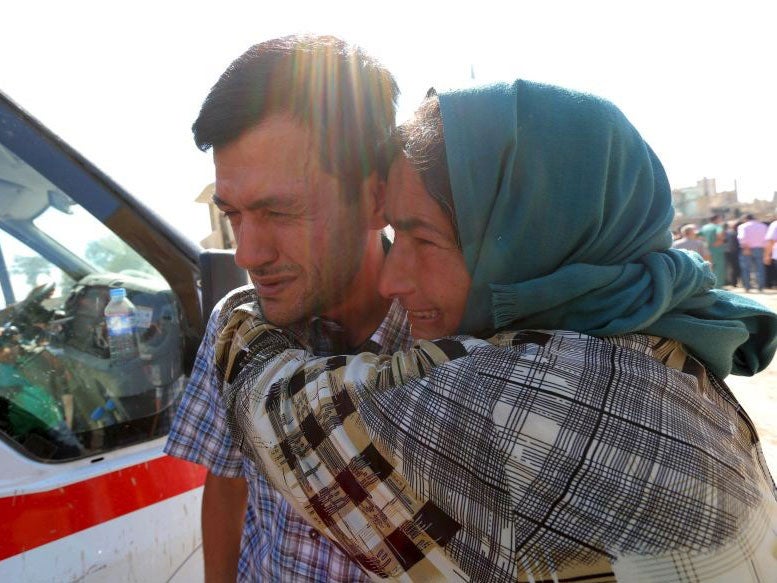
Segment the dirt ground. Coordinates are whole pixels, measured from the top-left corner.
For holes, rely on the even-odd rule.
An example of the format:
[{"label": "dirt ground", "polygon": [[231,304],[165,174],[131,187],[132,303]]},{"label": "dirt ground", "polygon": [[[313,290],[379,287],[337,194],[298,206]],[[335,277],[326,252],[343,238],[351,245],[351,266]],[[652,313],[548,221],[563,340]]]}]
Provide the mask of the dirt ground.
[{"label": "dirt ground", "polygon": [[[731,375],[724,379],[743,406],[758,429],[766,459],[773,476],[777,477],[777,358],[775,358],[767,369],[752,377],[742,377]],[[731,290],[761,302],[777,312],[777,290],[773,289],[745,294],[743,288],[736,288]]]}]

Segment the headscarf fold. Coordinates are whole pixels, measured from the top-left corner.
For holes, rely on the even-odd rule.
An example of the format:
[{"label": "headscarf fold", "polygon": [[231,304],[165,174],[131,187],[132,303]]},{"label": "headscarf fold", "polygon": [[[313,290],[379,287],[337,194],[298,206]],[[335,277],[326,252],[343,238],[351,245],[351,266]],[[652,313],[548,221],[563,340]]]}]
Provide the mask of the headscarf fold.
[{"label": "headscarf fold", "polygon": [[460,332],[475,333],[506,326],[539,329],[568,329],[600,337],[639,332],[680,340],[720,378],[730,373],[750,376],[767,366],[777,349],[777,315],[758,303],[725,291],[712,289],[715,275],[699,256],[670,248],[673,212],[669,184],[662,165],[648,145],[618,108],[603,99],[555,87],[520,80],[510,83],[439,94],[445,141],[461,244],[473,282]]}]

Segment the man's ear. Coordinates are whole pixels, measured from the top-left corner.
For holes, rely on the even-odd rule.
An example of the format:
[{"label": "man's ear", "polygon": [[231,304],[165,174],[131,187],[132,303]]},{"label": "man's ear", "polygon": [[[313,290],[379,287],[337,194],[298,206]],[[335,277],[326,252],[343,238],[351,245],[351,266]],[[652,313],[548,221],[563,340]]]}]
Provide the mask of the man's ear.
[{"label": "man's ear", "polygon": [[385,207],[386,185],[385,180],[381,179],[375,171],[364,182],[363,187],[365,190],[364,194],[365,210],[367,217],[369,228],[373,230],[380,230],[387,226],[385,218]]}]

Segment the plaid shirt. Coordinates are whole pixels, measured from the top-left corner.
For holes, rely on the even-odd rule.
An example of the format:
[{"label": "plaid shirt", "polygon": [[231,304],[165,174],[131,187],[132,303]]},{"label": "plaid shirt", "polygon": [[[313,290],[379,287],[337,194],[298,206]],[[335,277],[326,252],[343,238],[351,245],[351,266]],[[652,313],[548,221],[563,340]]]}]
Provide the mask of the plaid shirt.
[{"label": "plaid shirt", "polygon": [[235,310],[217,345],[217,361],[226,378],[223,395],[236,439],[292,504],[320,531],[337,542],[378,579],[510,581],[563,580],[608,581],[767,581],[777,573],[777,499],[753,425],[728,389],[675,341],[636,334],[600,339],[571,332],[524,331],[499,334],[488,341],[467,338],[421,341],[410,351],[382,357],[368,354],[316,358],[295,347],[293,338],[261,321],[250,304]]},{"label": "plaid shirt", "polygon": [[[243,456],[231,437],[218,389],[222,382],[215,368],[215,340],[229,313],[222,310],[226,301],[241,303],[254,297],[251,288],[242,288],[221,301],[210,317],[188,386],[185,391],[165,447],[165,453],[203,465],[213,474],[225,477],[246,476],[249,488],[248,507],[244,525],[238,569],[238,581],[311,581],[346,582],[367,580],[363,570],[302,519],[259,473],[251,460]],[[381,351],[394,351],[410,345],[409,331],[403,309],[395,302],[380,327],[363,348]],[[328,354],[337,347],[329,345],[330,336],[325,335],[326,326],[314,326],[306,332],[306,341],[314,344],[317,353]]]}]

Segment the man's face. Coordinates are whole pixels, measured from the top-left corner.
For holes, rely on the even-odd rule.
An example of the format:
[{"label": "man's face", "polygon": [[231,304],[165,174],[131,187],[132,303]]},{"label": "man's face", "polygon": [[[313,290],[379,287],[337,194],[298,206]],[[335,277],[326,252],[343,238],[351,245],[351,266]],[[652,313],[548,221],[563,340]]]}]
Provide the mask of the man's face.
[{"label": "man's face", "polygon": [[386,194],[386,217],[395,231],[395,239],[381,274],[380,291],[385,297],[398,298],[407,311],[413,338],[432,339],[456,333],[464,313],[471,282],[462,252],[458,247],[456,233],[449,217],[427,191],[420,176],[403,156],[392,164]]},{"label": "man's face", "polygon": [[214,201],[231,223],[237,241],[236,264],[247,270],[259,296],[264,314],[269,321],[280,326],[286,326],[314,315],[325,314],[347,297],[349,285],[360,268],[369,228],[358,204],[349,202],[337,178],[321,170],[315,145],[309,130],[289,117],[282,115],[271,115],[236,140],[215,150],[216,190]]}]

